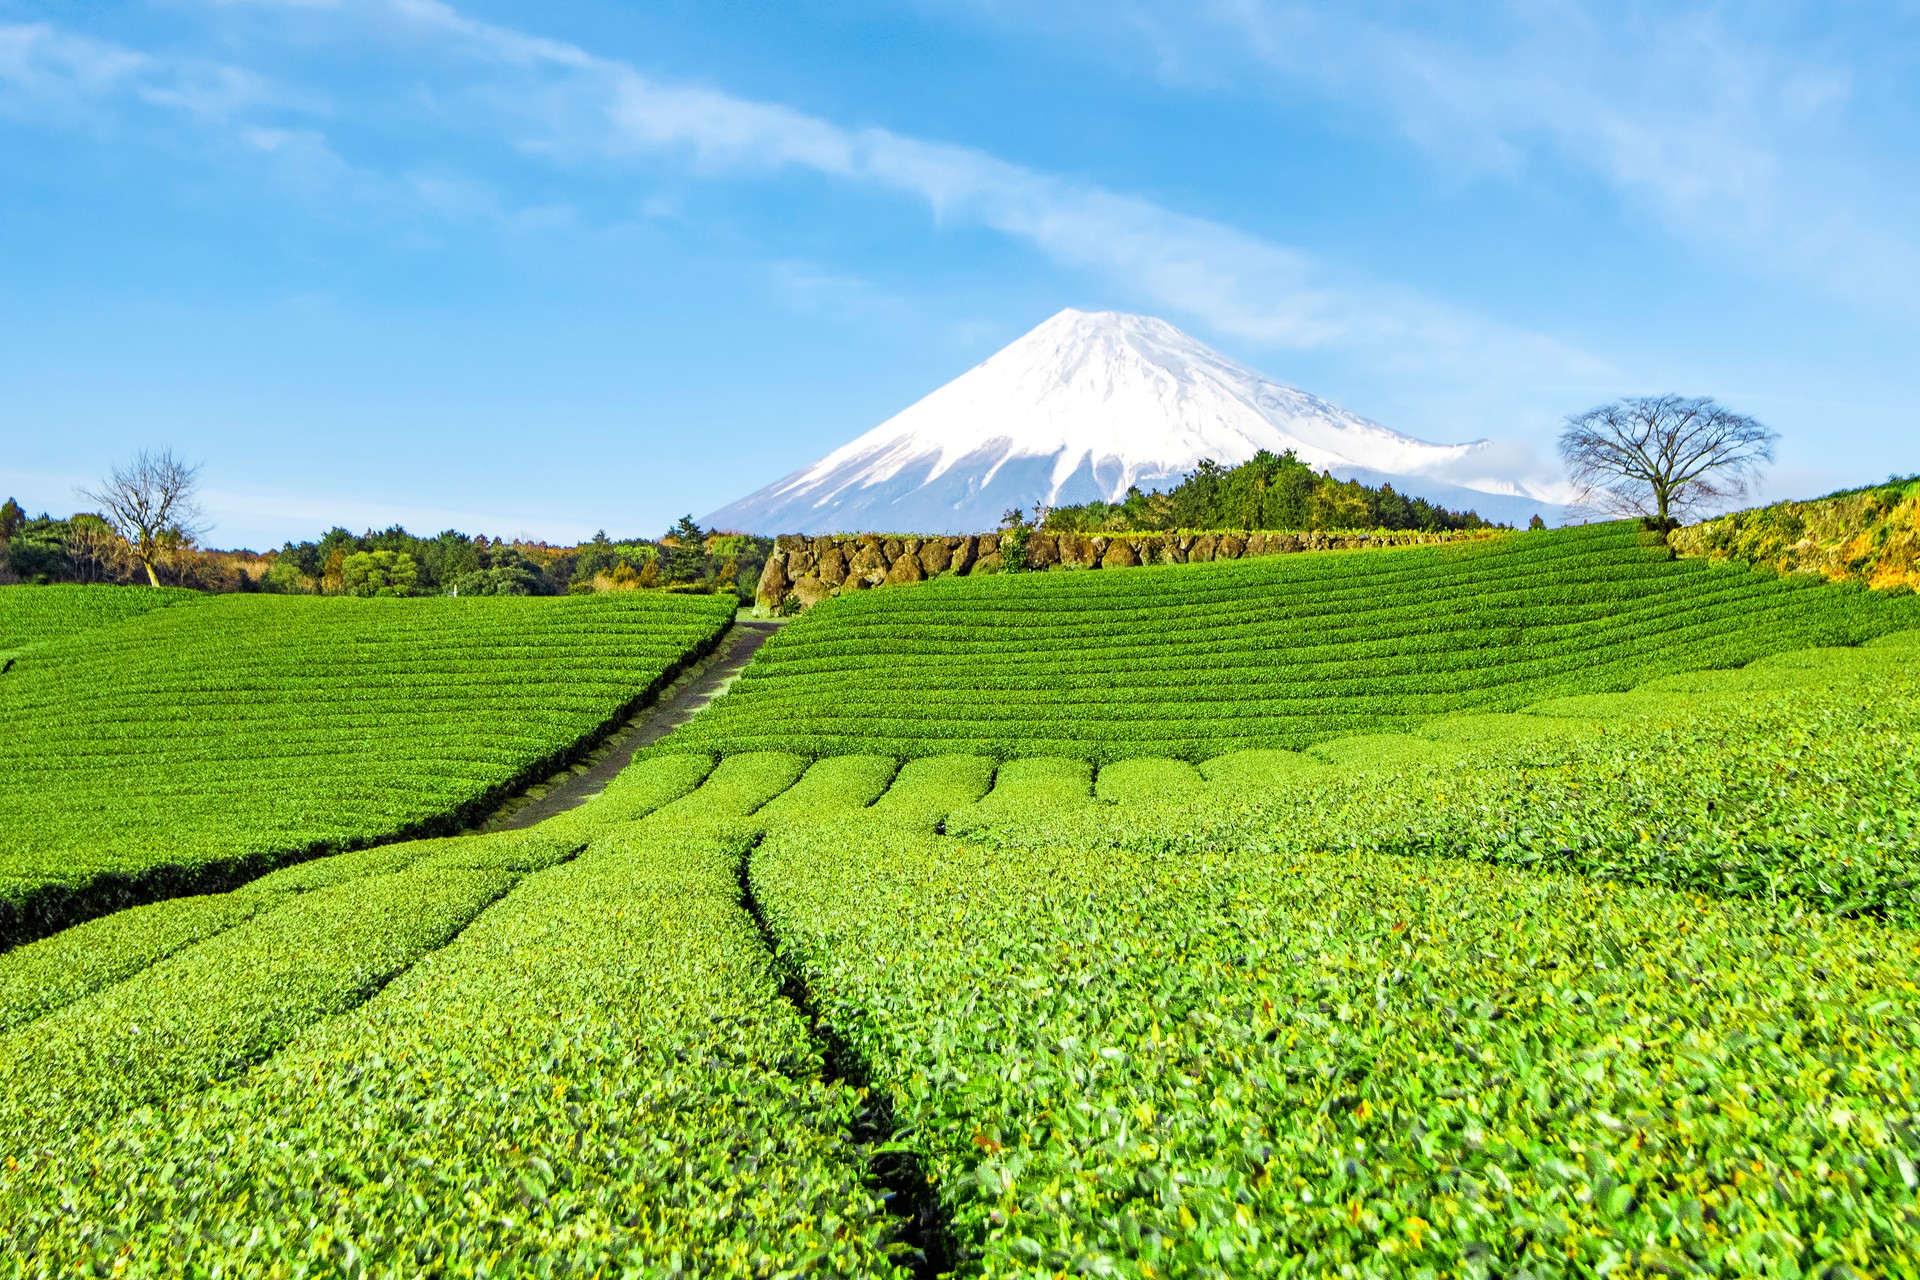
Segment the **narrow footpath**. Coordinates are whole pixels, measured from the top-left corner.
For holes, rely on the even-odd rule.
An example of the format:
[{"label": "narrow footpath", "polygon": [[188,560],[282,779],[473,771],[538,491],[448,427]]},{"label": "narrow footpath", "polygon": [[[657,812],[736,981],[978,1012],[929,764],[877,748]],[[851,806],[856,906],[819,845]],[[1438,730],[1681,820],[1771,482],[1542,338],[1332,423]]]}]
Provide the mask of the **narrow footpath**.
[{"label": "narrow footpath", "polygon": [[581,762],[513,798],[476,829],[486,831],[526,828],[575,807],[601,792],[612,779],[625,769],[639,750],[655,744],[704,708],[711,700],[724,694],[764,642],[783,624],[783,620],[737,620],[713,652],[685,672]]}]

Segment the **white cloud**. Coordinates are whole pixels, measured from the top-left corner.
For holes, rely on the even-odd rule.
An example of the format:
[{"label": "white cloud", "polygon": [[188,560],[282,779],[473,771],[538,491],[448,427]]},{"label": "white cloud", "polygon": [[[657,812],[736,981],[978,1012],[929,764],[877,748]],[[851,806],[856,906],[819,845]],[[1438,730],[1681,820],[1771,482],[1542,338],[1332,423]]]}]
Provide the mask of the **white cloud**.
[{"label": "white cloud", "polygon": [[[574,212],[560,203],[519,207],[485,184],[457,174],[426,169],[389,173],[349,162],[312,118],[332,114],[331,106],[319,96],[291,92],[244,68],[191,58],[152,54],[77,35],[46,24],[0,24],[0,113],[12,105],[44,126],[49,113],[71,114],[88,109],[107,110],[117,102],[137,102],[204,127],[210,137],[266,161],[269,176],[284,189],[322,196],[327,218],[417,225],[422,218],[451,222],[482,221],[511,230],[546,230],[571,224]],[[283,7],[329,10],[346,7],[340,0],[234,0]]]},{"label": "white cloud", "polygon": [[259,77],[232,67],[180,67],[169,80],[144,86],[136,91],[141,98],[155,105],[173,108],[206,120],[225,120],[270,98],[266,82]]},{"label": "white cloud", "polygon": [[0,110],[9,104],[38,114],[53,110],[76,110],[118,94],[126,94],[146,103],[208,121],[227,120],[277,99],[266,79],[241,68],[193,59],[160,57],[68,32],[44,23],[0,25]]},{"label": "white cloud", "polygon": [[1777,180],[1778,160],[1758,129],[1790,75],[1734,43],[1712,18],[1694,15],[1626,23],[1573,3],[1484,8],[1471,39],[1458,39],[1368,17],[1364,11],[1312,9],[1264,0],[1232,0],[1213,9],[1266,65],[1388,113],[1408,136],[1471,163],[1509,170],[1520,167],[1542,140],[1613,181],[1680,211],[1714,200],[1749,200]]},{"label": "white cloud", "polygon": [[149,69],[152,61],[139,53],[64,32],[46,24],[0,24],[0,87],[8,97],[21,102],[71,101],[111,93]]},{"label": "white cloud", "polygon": [[1286,0],[1131,0],[1123,6],[1067,0],[1042,12],[974,1],[997,21],[1091,33],[1140,48],[1170,84],[1194,89],[1193,67],[1208,68],[1204,88],[1230,82],[1262,92],[1296,96],[1302,88],[1389,127],[1427,152],[1444,173],[1521,179],[1549,165],[1586,173],[1612,189],[1623,206],[1745,269],[1791,276],[1852,301],[1912,310],[1920,293],[1920,194],[1909,156],[1912,116],[1911,67],[1873,70],[1874,45],[1902,38],[1898,21],[1867,6],[1666,6],[1597,0],[1513,0],[1461,8],[1372,3],[1328,5]]},{"label": "white cloud", "polygon": [[[410,40],[432,36],[463,72],[442,88],[474,111],[491,113],[495,130],[524,150],[571,162],[676,151],[708,174],[799,169],[919,200],[943,224],[986,227],[1028,244],[1050,259],[1114,282],[1152,307],[1171,309],[1221,332],[1273,347],[1360,349],[1381,363],[1437,377],[1491,385],[1520,373],[1591,386],[1607,372],[1601,362],[1540,335],[1522,332],[1394,286],[1339,274],[1294,249],[1094,185],[1021,167],[974,149],[868,128],[851,128],[792,109],[703,87],[665,83],[573,45],[476,20],[437,0],[340,0],[330,7],[352,16],[354,29]],[[299,0],[237,0],[259,6],[312,8]]]},{"label": "white cloud", "polygon": [[[1618,376],[1601,361],[1553,339],[1454,307],[1409,289],[1337,269],[1300,250],[1077,178],[1035,170],[970,147],[838,122],[705,86],[670,83],[574,45],[475,20],[439,0],[202,0],[286,13],[221,46],[245,51],[261,35],[306,58],[318,37],[337,39],[354,55],[370,39],[404,51],[402,93],[380,95],[382,131],[409,159],[370,161],[352,145],[351,100],[333,106],[241,68],[124,49],[47,27],[0,27],[0,107],[10,87],[37,101],[132,102],[191,122],[232,151],[255,157],[286,188],[314,193],[318,216],[345,221],[403,223],[408,228],[484,220],[518,230],[574,223],[565,205],[518,210],[494,188],[428,159],[446,139],[510,147],[565,168],[581,164],[628,172],[663,156],[710,176],[801,172],[912,202],[941,225],[988,229],[1115,287],[1122,299],[1263,347],[1347,353],[1419,390],[1412,417],[1477,435],[1489,426],[1539,422],[1538,402],[1592,397]],[[530,524],[511,517],[221,491],[207,495],[232,539],[255,539],[285,523],[332,519],[522,533]],[[776,256],[772,268],[791,305],[885,310],[894,300],[860,281]],[[1502,459],[1508,473],[1542,483],[1553,471],[1519,445]],[[1646,150],[1648,166],[1670,161],[1623,135],[1623,154]],[[1489,143],[1490,164],[1517,163]]]}]

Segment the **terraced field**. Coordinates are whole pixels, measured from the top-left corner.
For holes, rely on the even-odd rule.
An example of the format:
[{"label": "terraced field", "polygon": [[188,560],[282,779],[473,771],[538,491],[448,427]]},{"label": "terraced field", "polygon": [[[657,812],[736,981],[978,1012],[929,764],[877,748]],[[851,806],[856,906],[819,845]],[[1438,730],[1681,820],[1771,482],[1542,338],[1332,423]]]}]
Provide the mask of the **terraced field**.
[{"label": "terraced field", "polygon": [[[1426,761],[1392,760],[1378,738],[1323,758],[1259,750],[1209,761],[923,758],[663,755],[639,762],[599,799],[527,832],[417,842],[318,859],[222,895],[139,908],[0,955],[0,1128],[16,1158],[0,1175],[0,1246],[32,1270],[78,1261],[125,1274],[578,1271],[1218,1275],[1332,1273],[1912,1274],[1920,1245],[1915,814],[1920,812],[1920,634],[1853,649],[1798,652],[1743,670],[1430,726]],[[1816,821],[1824,846],[1776,839]]]},{"label": "terraced field", "polygon": [[[1694,601],[1694,622],[1639,632],[1646,668],[1557,613],[1528,668],[1528,627],[1466,667],[1435,660],[1436,699],[1487,690],[1498,650],[1523,672],[1490,703],[1394,703],[1292,751],[1197,731],[1148,753],[1129,722],[1069,752],[933,751],[932,728],[898,752],[688,751],[741,728],[698,719],[584,805],[525,831],[413,841],[307,860],[232,891],[135,907],[0,955],[0,1252],[26,1274],[520,1274],[1348,1276],[1920,1276],[1920,635],[1904,603],[1670,563],[1605,530],[1515,543],[1620,563]],[[1365,612],[1352,558],[1328,558],[1321,613],[1297,590],[1291,620],[1346,635]],[[1266,579],[1210,607],[1271,629]],[[1398,590],[1373,597],[1380,633],[1419,639]],[[1221,586],[1198,566],[1141,574],[1156,593]],[[1372,660],[1418,687],[1385,640],[1349,659],[1349,681]],[[1567,634],[1586,636],[1604,679],[1564,666]],[[1613,579],[1624,617],[1658,593]],[[1342,701],[1295,680],[1324,722]],[[1538,584],[1510,565],[1509,588],[1524,599]],[[1605,595],[1565,604],[1605,617]]]},{"label": "terraced field", "polygon": [[715,640],[731,617],[731,601],[689,596],[385,601],[248,596],[150,598],[144,588],[0,588],[0,635],[32,638],[0,678],[0,740],[9,744],[0,778],[0,945],[129,901],[227,884],[313,853],[461,825],[566,758]]},{"label": "terraced field", "polygon": [[1459,546],[1308,554],[1232,563],[938,581],[908,590],[873,591],[820,605],[770,641],[731,695],[677,744],[720,751],[785,748],[819,755],[869,751],[902,757],[962,750],[998,757],[1056,754],[1096,759],[1158,754],[1196,761],[1243,748],[1302,746],[1341,733],[1408,729],[1438,714],[1515,709],[1546,696],[1619,690],[1668,672],[1735,666],[1783,649],[1858,642],[1890,630],[1920,626],[1920,603],[1697,561],[1679,561],[1630,523],[1515,536]]}]

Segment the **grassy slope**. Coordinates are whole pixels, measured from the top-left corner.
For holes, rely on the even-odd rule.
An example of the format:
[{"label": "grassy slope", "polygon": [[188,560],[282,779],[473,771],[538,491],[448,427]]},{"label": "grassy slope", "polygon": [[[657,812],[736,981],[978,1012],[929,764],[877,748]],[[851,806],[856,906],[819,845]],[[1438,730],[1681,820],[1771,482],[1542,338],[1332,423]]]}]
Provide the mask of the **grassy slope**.
[{"label": "grassy slope", "polygon": [[1766,565],[1785,573],[1816,573],[1830,580],[1863,582],[1875,589],[1920,590],[1920,479],[1910,479],[1804,502],[1787,502],[1721,517],[1677,531],[1672,540],[1682,554]]},{"label": "grassy slope", "polygon": [[675,738],[674,747],[717,751],[781,748],[813,753],[875,752],[903,757],[961,750],[999,757],[1052,753],[1104,759],[1156,754],[1198,760],[1243,748],[1298,747],[1342,733],[1406,729],[1444,713],[1511,710],[1543,697],[1623,689],[1666,672],[1737,666],[1776,651],[1816,644],[1851,644],[1920,622],[1920,604],[1695,561],[1678,561],[1630,524],[1503,537],[1466,546],[1337,553],[1096,573],[961,579],[837,600],[792,623],[762,649],[731,693]]},{"label": "grassy slope", "polygon": [[370,600],[225,595],[187,608],[162,609],[28,649],[0,681],[0,739],[11,744],[0,780],[0,943],[17,939],[127,901],[220,886],[303,855],[461,825],[616,721],[725,627],[733,602],[702,597],[618,596],[576,599]]}]

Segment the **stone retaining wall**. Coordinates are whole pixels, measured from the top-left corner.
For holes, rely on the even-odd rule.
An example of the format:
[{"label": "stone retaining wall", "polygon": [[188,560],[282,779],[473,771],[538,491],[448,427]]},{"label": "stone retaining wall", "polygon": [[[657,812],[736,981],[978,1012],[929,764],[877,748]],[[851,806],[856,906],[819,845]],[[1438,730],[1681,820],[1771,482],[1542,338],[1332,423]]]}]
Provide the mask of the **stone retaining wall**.
[{"label": "stone retaining wall", "polygon": [[[896,536],[866,535],[780,535],[764,568],[756,594],[755,613],[764,616],[806,608],[843,593],[918,582],[945,575],[961,576],[1003,572],[1002,535]],[[1464,540],[1487,534],[1403,532],[1262,532],[1081,534],[1035,532],[1029,535],[1025,554],[1027,570],[1121,568],[1153,563],[1187,563],[1320,550],[1372,548]]]}]

